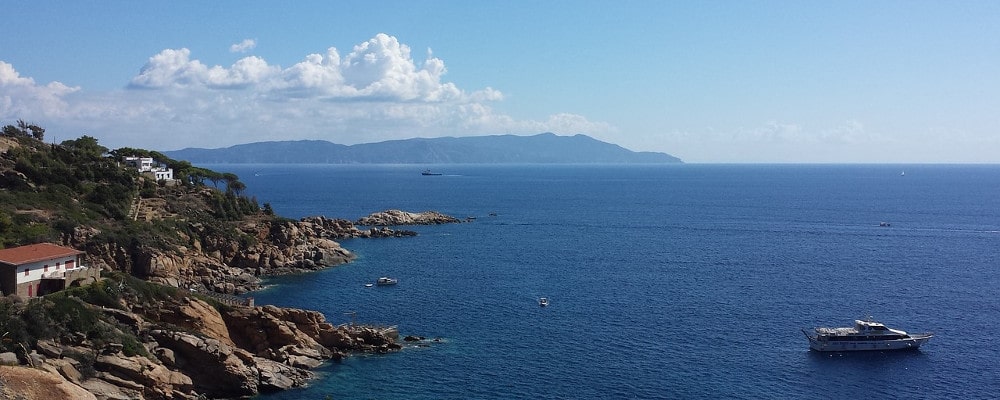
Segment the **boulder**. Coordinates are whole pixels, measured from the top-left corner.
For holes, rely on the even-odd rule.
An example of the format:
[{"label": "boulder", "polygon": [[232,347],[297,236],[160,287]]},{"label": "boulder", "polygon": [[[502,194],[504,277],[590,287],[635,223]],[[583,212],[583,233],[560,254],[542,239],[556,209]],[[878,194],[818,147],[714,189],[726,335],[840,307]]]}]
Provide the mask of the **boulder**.
[{"label": "boulder", "polygon": [[254,364],[256,365],[260,375],[260,391],[265,392],[280,390],[285,390],[304,385],[308,381],[315,377],[313,373],[287,365],[263,358],[254,358]]},{"label": "boulder", "polygon": [[259,382],[258,373],[254,365],[246,363],[252,360],[252,355],[241,349],[232,347],[216,339],[200,337],[189,333],[159,330],[154,330],[149,332],[161,345],[174,351],[177,366],[184,371],[191,380],[195,391],[210,397],[237,397],[250,396],[258,393]]},{"label": "boulder", "polygon": [[36,348],[39,352],[47,357],[54,358],[60,358],[62,355],[62,348],[57,344],[53,341],[49,340],[39,340],[36,344]]},{"label": "boulder", "polygon": [[0,370],[0,399],[51,400],[57,399],[96,400],[96,396],[84,388],[66,380],[62,376],[38,369],[19,367],[2,366]]},{"label": "boulder", "polygon": [[105,400],[134,400],[143,398],[141,391],[121,387],[99,378],[92,378],[81,382],[80,386],[98,399]]},{"label": "boulder", "polygon": [[56,371],[62,376],[69,381],[78,384],[83,381],[84,377],[83,376],[76,367],[73,362],[62,360],[51,360],[48,362],[56,367]]},{"label": "boulder", "polygon": [[229,310],[223,315],[234,341],[240,347],[258,355],[281,361],[287,358],[286,349],[300,349],[297,354],[316,358],[321,360],[332,356],[330,349],[316,341],[318,333],[326,322],[321,313],[295,309],[286,309],[270,306],[250,308],[241,307]]},{"label": "boulder", "polygon": [[0,354],[0,365],[15,366],[20,364],[20,363],[16,354],[12,352],[4,352]]},{"label": "boulder", "polygon": [[[112,376],[116,378],[114,383],[119,386],[124,386],[130,389],[150,391],[157,393],[168,393],[178,390],[184,392],[194,389],[191,378],[179,372],[172,371],[161,364],[156,363],[145,357],[140,356],[126,357],[115,355],[103,355],[97,357],[94,364],[96,370],[107,373],[104,378],[108,380]],[[130,386],[129,382],[134,382],[137,387]]]},{"label": "boulder", "polygon": [[172,367],[176,365],[176,359],[173,350],[166,348],[158,347],[154,349],[153,353],[164,365]]}]

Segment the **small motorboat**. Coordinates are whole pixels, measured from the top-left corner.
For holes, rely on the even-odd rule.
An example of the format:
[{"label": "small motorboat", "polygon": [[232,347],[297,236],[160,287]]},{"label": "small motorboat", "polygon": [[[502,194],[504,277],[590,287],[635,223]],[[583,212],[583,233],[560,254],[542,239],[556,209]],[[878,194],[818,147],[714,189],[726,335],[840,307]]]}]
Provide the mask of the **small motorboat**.
[{"label": "small motorboat", "polygon": [[371,283],[367,283],[363,286],[368,287],[372,287],[375,285]]},{"label": "small motorboat", "polygon": [[381,277],[376,281],[376,285],[381,286],[387,286],[396,285],[398,282],[398,280],[393,278],[385,277]]},{"label": "small motorboat", "polygon": [[548,306],[549,304],[549,299],[545,297],[542,297],[538,299],[539,306],[544,307]]},{"label": "small motorboat", "polygon": [[425,176],[438,176],[442,175],[442,173],[434,172],[428,169],[429,170],[424,170],[421,174]]}]

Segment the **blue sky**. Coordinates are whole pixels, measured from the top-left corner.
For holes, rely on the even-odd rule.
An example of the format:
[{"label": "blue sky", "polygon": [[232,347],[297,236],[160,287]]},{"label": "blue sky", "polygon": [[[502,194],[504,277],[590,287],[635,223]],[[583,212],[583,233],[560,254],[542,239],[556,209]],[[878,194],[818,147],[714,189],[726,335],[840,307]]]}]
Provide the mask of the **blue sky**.
[{"label": "blue sky", "polygon": [[581,133],[634,150],[667,152],[688,162],[723,163],[1000,163],[1000,1],[819,2],[815,1],[511,1],[418,1],[174,2],[7,2],[0,44],[0,123],[9,124],[21,118],[47,128],[47,141],[60,141],[90,134],[106,146],[173,150],[188,147],[222,147],[255,141],[314,139],[350,144],[416,137],[554,133],[565,135]]}]

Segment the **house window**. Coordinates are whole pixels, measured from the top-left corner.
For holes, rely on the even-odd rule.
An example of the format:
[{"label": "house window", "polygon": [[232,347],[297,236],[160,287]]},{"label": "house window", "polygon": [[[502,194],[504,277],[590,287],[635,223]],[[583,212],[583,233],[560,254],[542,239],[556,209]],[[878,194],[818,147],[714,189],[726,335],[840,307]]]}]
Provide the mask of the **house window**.
[{"label": "house window", "polygon": [[29,270],[30,269],[26,268],[24,270],[24,276],[28,276],[29,274]]},{"label": "house window", "polygon": [[[45,264],[43,270],[43,272],[48,272],[49,265]],[[56,269],[58,269],[58,264],[56,264]]]},{"label": "house window", "polygon": [[66,262],[65,269],[72,269],[74,264],[74,260],[70,260]]},{"label": "house window", "polygon": [[56,262],[55,264],[55,268],[58,270],[60,267],[61,262],[60,264],[60,262]]}]

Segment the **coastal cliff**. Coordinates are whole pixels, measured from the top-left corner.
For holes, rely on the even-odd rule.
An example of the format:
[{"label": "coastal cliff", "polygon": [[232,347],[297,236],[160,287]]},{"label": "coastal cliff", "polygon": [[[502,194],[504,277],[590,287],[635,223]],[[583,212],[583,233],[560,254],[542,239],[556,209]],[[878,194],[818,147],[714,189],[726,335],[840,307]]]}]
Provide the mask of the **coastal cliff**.
[{"label": "coastal cliff", "polygon": [[[395,341],[395,332],[367,327],[333,326],[319,312],[270,306],[256,307],[227,307],[210,304],[211,300],[185,294],[183,290],[163,291],[157,299],[143,298],[150,284],[117,276],[127,282],[119,288],[118,308],[92,309],[91,311],[112,318],[97,317],[98,323],[118,335],[139,338],[141,343],[104,341],[92,332],[72,334],[54,339],[40,340],[26,357],[27,369],[5,369],[0,377],[2,387],[34,374],[33,370],[47,371],[60,387],[81,387],[98,399],[182,399],[247,397],[263,392],[288,389],[306,384],[314,376],[309,370],[331,359],[337,360],[355,352],[387,352],[401,348]],[[70,294],[86,297],[88,289],[78,289]],[[98,290],[106,291],[110,286],[98,283]],[[20,395],[26,399],[43,398]]]},{"label": "coastal cliff", "polygon": [[350,221],[316,216],[295,221],[270,218],[250,217],[232,226],[235,233],[223,235],[216,232],[217,227],[199,223],[192,223],[173,233],[181,242],[173,246],[163,247],[145,245],[127,246],[117,242],[103,243],[90,240],[101,231],[94,229],[78,229],[65,240],[70,246],[86,249],[92,265],[105,269],[129,271],[148,280],[170,286],[229,294],[241,294],[261,288],[261,278],[266,276],[305,272],[343,264],[353,260],[355,255],[335,241],[350,238],[380,238],[414,236],[416,232],[383,228],[360,229]]},{"label": "coastal cliff", "polygon": [[[241,195],[242,186],[237,177],[193,167],[186,163],[169,160],[181,178],[172,184],[153,180],[121,166],[114,159],[122,154],[142,153],[139,149],[120,149],[109,153],[89,137],[50,146],[32,138],[4,138],[5,151],[0,158],[0,243],[3,247],[46,241],[84,251],[83,264],[103,271],[101,280],[74,281],[68,289],[31,299],[10,295],[0,301],[0,398],[37,399],[66,398],[139,399],[242,398],[303,385],[314,376],[309,370],[329,360],[338,360],[356,352],[383,353],[399,349],[396,329],[348,325],[334,326],[319,312],[248,304],[237,296],[260,288],[263,277],[310,271],[348,263],[356,257],[336,241],[351,238],[382,238],[412,236],[415,232],[389,228],[384,223],[361,229],[351,221],[318,216],[292,220],[276,216],[267,204],[260,208],[255,200]],[[205,180],[225,182],[225,191],[206,185]],[[41,386],[22,383],[49,382]]]},{"label": "coastal cliff", "polygon": [[[12,298],[8,312],[30,314],[33,307],[57,310],[68,306],[92,318],[99,328],[93,331],[68,330],[24,346],[23,351],[6,354],[7,363],[45,370],[61,380],[59,387],[79,386],[100,399],[179,399],[243,397],[305,385],[314,376],[309,370],[329,360],[338,360],[356,352],[386,353],[401,348],[395,341],[396,331],[360,326],[332,326],[319,312],[270,306],[249,307],[244,304],[228,305],[218,302],[213,294],[241,294],[260,288],[265,276],[316,270],[349,262],[355,257],[333,239],[407,236],[414,233],[384,228],[361,230],[348,221],[314,217],[298,221],[278,220],[241,221],[238,232],[258,240],[230,240],[194,226],[187,246],[131,246],[121,243],[102,243],[87,239],[100,233],[96,228],[78,228],[65,244],[86,247],[88,262],[107,271],[103,280],[27,302]],[[20,375],[17,369],[8,369],[0,378],[0,386]],[[25,399],[48,398],[20,396]]]}]

